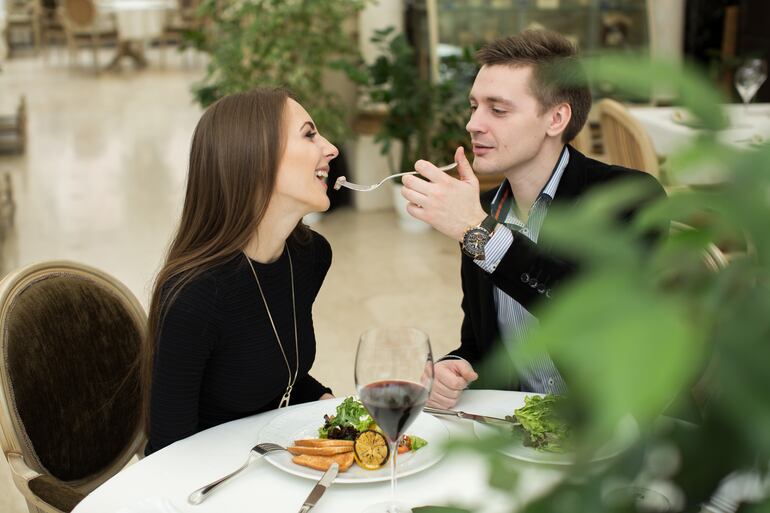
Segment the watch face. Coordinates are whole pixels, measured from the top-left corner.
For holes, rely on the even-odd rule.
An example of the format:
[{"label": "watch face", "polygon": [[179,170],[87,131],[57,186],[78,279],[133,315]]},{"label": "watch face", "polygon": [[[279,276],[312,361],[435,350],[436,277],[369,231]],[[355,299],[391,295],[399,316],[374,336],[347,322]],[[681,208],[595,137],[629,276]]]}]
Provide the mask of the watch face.
[{"label": "watch face", "polygon": [[473,257],[483,255],[485,246],[489,240],[490,236],[484,229],[470,229],[465,235],[463,242],[463,248],[466,252],[468,254]]}]

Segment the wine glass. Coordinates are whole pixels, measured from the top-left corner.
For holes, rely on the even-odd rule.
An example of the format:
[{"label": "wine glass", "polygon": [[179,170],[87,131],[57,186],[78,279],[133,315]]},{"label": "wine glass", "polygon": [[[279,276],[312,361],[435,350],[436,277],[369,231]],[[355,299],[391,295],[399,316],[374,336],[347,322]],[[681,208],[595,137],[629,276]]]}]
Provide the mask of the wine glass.
[{"label": "wine glass", "polygon": [[385,435],[390,449],[391,497],[389,502],[377,504],[367,509],[365,513],[409,513],[412,509],[396,501],[396,479],[395,472],[398,441],[408,427],[421,412],[429,396],[433,380],[433,358],[428,336],[417,328],[372,328],[360,335],[355,364],[355,380],[357,392],[361,401]]},{"label": "wine glass", "polygon": [[734,79],[735,86],[744,104],[744,110],[748,110],[748,105],[767,78],[767,63],[764,59],[753,58],[745,61],[736,71]]}]

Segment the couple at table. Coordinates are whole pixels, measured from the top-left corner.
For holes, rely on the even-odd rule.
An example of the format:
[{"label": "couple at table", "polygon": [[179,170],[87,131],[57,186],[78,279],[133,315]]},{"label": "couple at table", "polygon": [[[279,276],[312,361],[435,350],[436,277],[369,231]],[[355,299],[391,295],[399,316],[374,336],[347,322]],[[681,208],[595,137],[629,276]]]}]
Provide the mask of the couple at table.
[{"label": "couple at table", "polygon": [[[320,134],[306,110],[284,89],[259,89],[219,99],[203,114],[193,135],[186,194],[179,227],[155,284],[150,304],[147,354],[143,363],[149,411],[147,454],[180,439],[219,424],[286,405],[331,398],[331,390],[309,375],[316,349],[311,308],[332,261],[330,243],[302,223],[303,215],[328,209],[325,179],[338,150]],[[435,380],[429,403],[441,407],[453,407],[463,390],[479,379],[475,368],[501,343],[501,334],[514,333],[511,344],[524,343],[537,322],[531,308],[558,296],[560,287],[576,273],[576,263],[537,244],[550,204],[573,205],[592,188],[614,180],[636,180],[656,197],[665,193],[652,176],[589,159],[568,145],[585,124],[592,101],[588,86],[562,80],[552,70],[576,59],[574,47],[560,35],[539,30],[494,41],[477,53],[481,68],[469,94],[470,114],[467,126],[474,152],[472,165],[461,147],[455,153],[459,179],[446,175],[429,162],[420,160],[414,166],[426,180],[406,176],[403,191],[409,213],[461,244],[462,256],[463,320],[459,348],[435,363]],[[565,393],[567,384],[545,352],[534,365],[518,368],[513,361],[505,388],[547,393]],[[476,173],[505,173],[501,187],[480,195]]]}]

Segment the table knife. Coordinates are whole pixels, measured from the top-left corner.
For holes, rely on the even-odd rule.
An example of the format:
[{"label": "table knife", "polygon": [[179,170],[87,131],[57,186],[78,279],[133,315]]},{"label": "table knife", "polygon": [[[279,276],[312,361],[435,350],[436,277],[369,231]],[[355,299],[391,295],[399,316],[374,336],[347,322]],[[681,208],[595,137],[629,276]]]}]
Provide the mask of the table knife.
[{"label": "table knife", "polygon": [[321,497],[337,476],[339,469],[338,463],[334,462],[325,472],[318,482],[314,487],[310,493],[298,513],[307,513],[313,508]]},{"label": "table knife", "polygon": [[494,417],[453,410],[443,409],[428,407],[424,407],[424,411],[430,414],[437,415],[454,416],[460,418],[472,420],[484,424],[505,427],[509,428],[518,425],[522,425],[517,420],[510,420]]}]

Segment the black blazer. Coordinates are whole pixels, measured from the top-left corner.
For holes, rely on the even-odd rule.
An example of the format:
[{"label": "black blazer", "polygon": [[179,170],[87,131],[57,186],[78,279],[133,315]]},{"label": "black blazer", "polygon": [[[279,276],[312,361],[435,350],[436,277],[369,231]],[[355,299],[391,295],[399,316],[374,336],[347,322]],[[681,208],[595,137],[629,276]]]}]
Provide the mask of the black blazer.
[{"label": "black blazer", "polygon": [[[475,366],[491,353],[500,339],[500,335],[493,295],[493,284],[515,299],[530,311],[540,302],[546,302],[559,295],[559,287],[577,272],[577,264],[554,254],[545,244],[537,245],[525,237],[514,233],[514,241],[494,272],[489,275],[468,257],[463,254],[461,265],[461,276],[463,296],[462,305],[464,316],[461,329],[461,346],[450,353],[465,359]],[[552,204],[570,208],[579,206],[581,199],[593,188],[619,179],[636,180],[651,190],[650,201],[665,196],[664,190],[653,176],[642,172],[618,166],[609,165],[587,157],[570,146],[570,159],[564,171]],[[484,378],[483,371],[474,386],[480,388],[502,388],[501,378],[508,379],[507,388],[514,390],[518,388],[507,358],[496,358],[494,382]],[[497,188],[481,194],[482,207],[488,211]],[[642,205],[625,213],[622,220],[627,223]],[[548,220],[546,216],[541,233],[547,232]],[[502,226],[497,229],[508,229]]]}]

